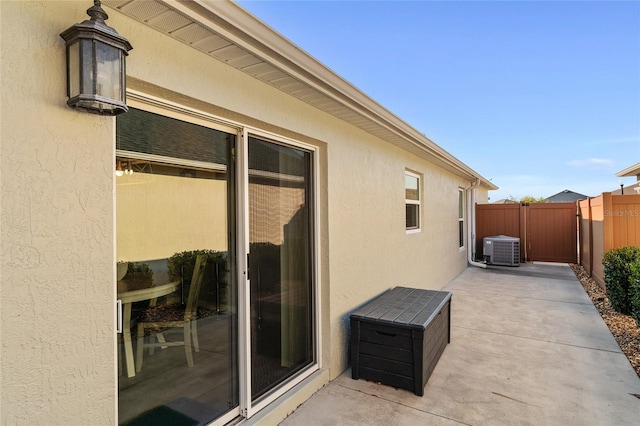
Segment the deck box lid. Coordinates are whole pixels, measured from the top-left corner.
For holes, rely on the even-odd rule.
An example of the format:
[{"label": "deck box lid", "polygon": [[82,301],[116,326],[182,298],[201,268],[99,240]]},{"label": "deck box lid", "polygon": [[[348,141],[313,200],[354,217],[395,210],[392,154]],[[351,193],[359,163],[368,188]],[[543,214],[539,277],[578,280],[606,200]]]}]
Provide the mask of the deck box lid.
[{"label": "deck box lid", "polygon": [[440,311],[443,306],[451,300],[451,293],[446,291],[427,290],[404,287],[395,287],[384,293],[351,314],[350,319],[378,323],[401,325],[408,328],[424,329]]}]

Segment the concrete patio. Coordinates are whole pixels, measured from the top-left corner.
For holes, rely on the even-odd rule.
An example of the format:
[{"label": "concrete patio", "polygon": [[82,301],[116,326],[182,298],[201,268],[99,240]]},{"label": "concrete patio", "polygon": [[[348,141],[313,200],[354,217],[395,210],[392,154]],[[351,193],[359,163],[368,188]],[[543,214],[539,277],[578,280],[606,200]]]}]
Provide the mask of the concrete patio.
[{"label": "concrete patio", "polygon": [[452,317],[451,340],[428,382],[422,398],[411,392],[363,380],[352,380],[350,369],[319,391],[282,422],[282,426],[309,425],[560,425],[637,425],[640,421],[640,380],[568,265],[562,264],[524,264],[519,267],[469,268],[443,289],[452,292]]}]

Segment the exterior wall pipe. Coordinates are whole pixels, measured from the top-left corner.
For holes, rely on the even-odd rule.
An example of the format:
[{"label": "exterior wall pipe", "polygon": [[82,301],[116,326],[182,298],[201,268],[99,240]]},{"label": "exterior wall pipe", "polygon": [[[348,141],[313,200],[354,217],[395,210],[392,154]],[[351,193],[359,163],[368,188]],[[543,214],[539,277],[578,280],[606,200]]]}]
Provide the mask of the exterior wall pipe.
[{"label": "exterior wall pipe", "polygon": [[474,260],[475,242],[475,226],[476,224],[474,203],[475,205],[475,190],[480,184],[481,180],[479,178],[467,188],[465,188],[465,193],[466,191],[468,201],[467,205],[468,219],[469,217],[468,226],[468,242],[469,246],[467,250],[469,265],[487,269],[486,263],[478,262]]}]

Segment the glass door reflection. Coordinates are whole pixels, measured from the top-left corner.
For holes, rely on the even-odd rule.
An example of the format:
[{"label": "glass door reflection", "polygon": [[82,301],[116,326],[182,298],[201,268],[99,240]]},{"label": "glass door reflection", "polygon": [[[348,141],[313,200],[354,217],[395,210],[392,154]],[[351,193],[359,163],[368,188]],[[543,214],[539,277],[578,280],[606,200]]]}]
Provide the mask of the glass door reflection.
[{"label": "glass door reflection", "polygon": [[175,420],[209,422],[238,407],[237,324],[237,290],[235,272],[235,167],[230,155],[235,146],[235,135],[132,108],[129,113],[117,117],[116,200],[116,222],[118,270],[118,296],[123,305],[124,329],[119,338],[119,423],[163,424]]}]

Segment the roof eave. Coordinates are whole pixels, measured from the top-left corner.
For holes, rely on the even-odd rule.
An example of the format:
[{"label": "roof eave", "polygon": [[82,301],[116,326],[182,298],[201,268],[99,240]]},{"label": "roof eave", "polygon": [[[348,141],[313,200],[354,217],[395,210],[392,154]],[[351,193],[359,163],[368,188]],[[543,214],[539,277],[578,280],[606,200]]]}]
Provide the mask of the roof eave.
[{"label": "roof eave", "polygon": [[637,163],[623,170],[619,171],[616,175],[618,177],[639,177],[640,180],[640,163]]},{"label": "roof eave", "polygon": [[[358,115],[359,119],[354,118],[351,124],[363,129],[362,118],[366,121],[366,131],[432,162],[470,181],[480,180],[483,186],[490,190],[498,189],[495,185],[439,146],[324,65],[237,4],[231,1],[201,0],[156,0],[164,5],[177,11],[210,30],[306,85],[322,95],[330,98]],[[344,117],[338,117],[348,122]]]}]

